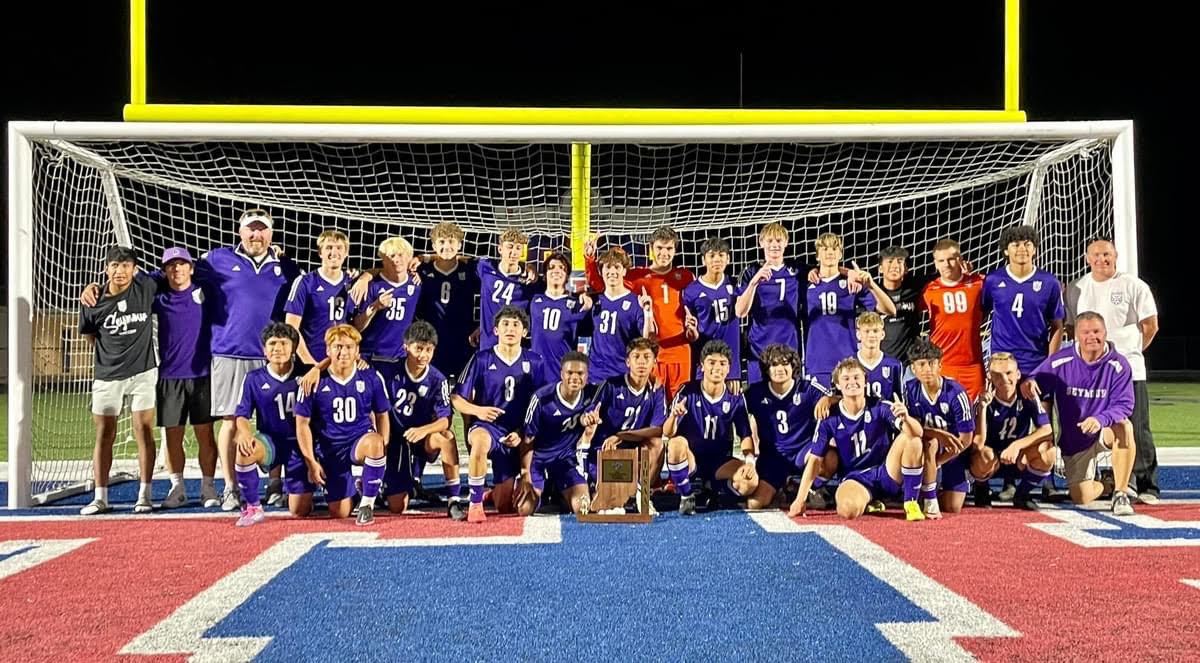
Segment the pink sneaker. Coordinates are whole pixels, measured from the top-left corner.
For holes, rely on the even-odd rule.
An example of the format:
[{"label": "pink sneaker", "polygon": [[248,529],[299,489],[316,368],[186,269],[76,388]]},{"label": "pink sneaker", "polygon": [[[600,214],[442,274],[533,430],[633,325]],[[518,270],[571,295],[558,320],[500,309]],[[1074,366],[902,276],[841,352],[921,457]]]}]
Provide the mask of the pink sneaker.
[{"label": "pink sneaker", "polygon": [[265,514],[263,508],[258,505],[247,504],[242,508],[241,515],[236,523],[236,527],[247,527],[262,522],[265,518]]}]

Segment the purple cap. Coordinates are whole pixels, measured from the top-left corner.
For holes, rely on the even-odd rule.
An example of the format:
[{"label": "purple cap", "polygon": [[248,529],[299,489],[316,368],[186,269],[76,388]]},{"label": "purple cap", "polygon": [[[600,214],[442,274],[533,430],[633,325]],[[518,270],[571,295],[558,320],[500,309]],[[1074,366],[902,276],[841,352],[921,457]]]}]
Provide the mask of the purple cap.
[{"label": "purple cap", "polygon": [[165,250],[162,256],[161,264],[165,266],[172,260],[180,259],[185,260],[189,263],[194,263],[194,260],[186,248],[182,247],[172,247]]}]

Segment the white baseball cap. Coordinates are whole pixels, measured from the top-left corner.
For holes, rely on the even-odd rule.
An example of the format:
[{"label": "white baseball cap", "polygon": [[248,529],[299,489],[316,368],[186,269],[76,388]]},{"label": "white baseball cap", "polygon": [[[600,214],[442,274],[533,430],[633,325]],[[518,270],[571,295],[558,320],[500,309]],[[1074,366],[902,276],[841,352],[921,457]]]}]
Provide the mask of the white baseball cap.
[{"label": "white baseball cap", "polygon": [[271,229],[273,225],[272,219],[269,213],[262,209],[254,208],[245,211],[241,216],[239,222],[239,227],[244,228],[252,223],[257,222],[264,224],[267,229]]}]

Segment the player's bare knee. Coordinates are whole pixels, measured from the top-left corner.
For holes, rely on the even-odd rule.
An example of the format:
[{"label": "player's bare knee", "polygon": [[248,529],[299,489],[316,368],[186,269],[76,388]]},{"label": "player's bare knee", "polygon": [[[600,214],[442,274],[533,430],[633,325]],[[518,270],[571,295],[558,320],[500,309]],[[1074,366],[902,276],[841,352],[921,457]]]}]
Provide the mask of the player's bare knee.
[{"label": "player's bare knee", "polygon": [[387,506],[390,513],[397,514],[402,514],[407,510],[409,499],[409,495],[406,493],[401,493],[399,494],[391,495],[387,497]]},{"label": "player's bare knee", "polygon": [[301,518],[309,516],[312,512],[313,508],[312,499],[312,495],[290,495],[288,499],[288,507],[289,511],[292,516]]},{"label": "player's bare knee", "polygon": [[847,520],[852,520],[861,516],[865,511],[865,505],[860,503],[856,500],[837,501],[837,511],[840,517]]},{"label": "player's bare knee", "polygon": [[681,462],[687,459],[689,451],[689,446],[687,440],[682,437],[672,437],[667,444],[667,456],[669,461],[676,463]]}]

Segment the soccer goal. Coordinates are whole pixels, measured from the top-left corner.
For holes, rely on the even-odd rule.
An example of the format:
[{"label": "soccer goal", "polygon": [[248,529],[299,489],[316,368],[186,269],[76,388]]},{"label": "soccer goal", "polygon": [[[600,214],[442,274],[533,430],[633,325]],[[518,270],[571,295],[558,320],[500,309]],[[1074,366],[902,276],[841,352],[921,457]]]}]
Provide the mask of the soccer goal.
[{"label": "soccer goal", "polygon": [[[669,224],[682,234],[680,263],[700,270],[699,245],[707,237],[722,236],[732,245],[731,277],[760,257],[756,237],[761,224],[778,220],[791,230],[790,255],[811,263],[812,242],[821,231],[843,236],[847,261],[873,266],[880,248],[894,243],[910,250],[914,271],[931,269],[928,246],[941,237],[956,237],[976,269],[991,269],[1003,260],[995,244],[1004,227],[1033,224],[1044,238],[1037,262],[1066,281],[1082,275],[1084,242],[1091,235],[1112,235],[1120,248],[1120,270],[1137,273],[1132,123],[1113,121],[1068,123],[825,125],[531,126],[124,123],[13,123],[9,125],[9,259],[8,505],[21,507],[86,487],[91,475],[90,350],[78,335],[78,291],[101,275],[104,248],[115,243],[134,247],[148,266],[169,246],[185,246],[195,255],[237,242],[235,218],[247,206],[264,207],[276,218],[275,240],[308,269],[318,264],[313,239],[326,227],[350,234],[352,267],[373,264],[375,246],[388,235],[401,234],[426,251],[430,226],[445,219],[457,222],[467,233],[465,252],[491,257],[496,236],[506,227],[518,226],[531,236],[530,260],[539,263],[546,250],[571,247],[578,267],[582,243],[589,234],[604,233],[604,242],[624,245],[638,262],[646,258],[645,237],[657,226]],[[137,455],[125,421],[114,453],[119,462]]]}]

